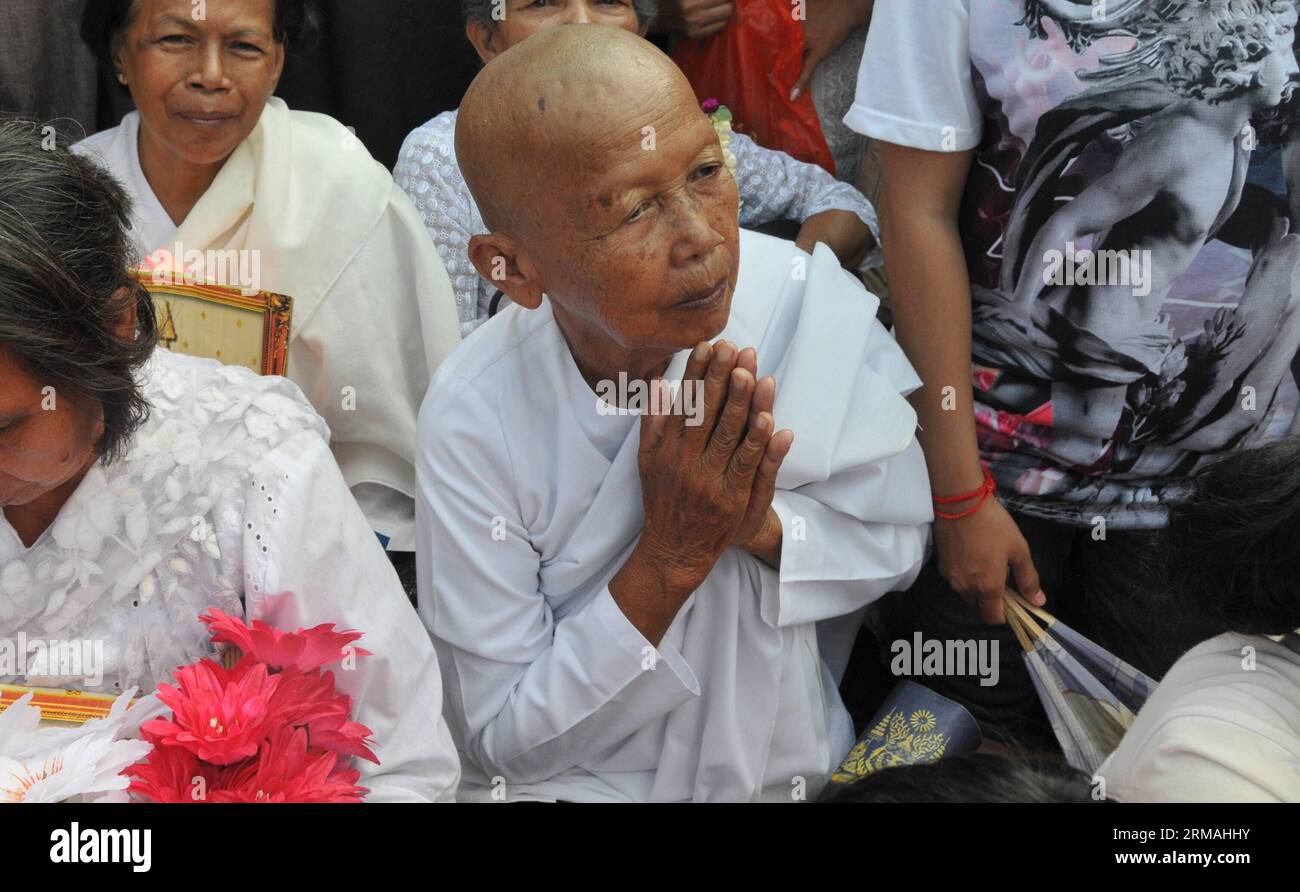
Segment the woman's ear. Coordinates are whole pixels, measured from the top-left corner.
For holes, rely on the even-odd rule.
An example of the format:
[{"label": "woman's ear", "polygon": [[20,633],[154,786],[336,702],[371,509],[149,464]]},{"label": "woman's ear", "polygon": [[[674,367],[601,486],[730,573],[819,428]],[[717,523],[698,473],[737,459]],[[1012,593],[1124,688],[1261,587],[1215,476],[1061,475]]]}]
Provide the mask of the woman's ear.
[{"label": "woman's ear", "polygon": [[129,87],[125,64],[125,50],[126,38],[124,33],[119,33],[112,36],[110,40],[110,47],[111,61],[115,79],[120,85]]},{"label": "woman's ear", "polygon": [[478,272],[508,297],[511,301],[528,309],[539,308],[545,290],[538,278],[536,268],[508,236],[498,233],[471,237],[469,245],[469,257]]},{"label": "woman's ear", "polygon": [[484,64],[490,61],[504,49],[499,46],[500,41],[496,29],[490,27],[478,20],[472,18],[466,21],[466,35]]},{"label": "woman's ear", "polygon": [[[139,306],[138,301],[133,300],[120,316],[114,326],[114,331],[121,340],[133,342],[136,338],[139,320],[138,313]],[[123,300],[131,290],[128,286],[124,286],[114,294],[112,301],[117,302]]]}]

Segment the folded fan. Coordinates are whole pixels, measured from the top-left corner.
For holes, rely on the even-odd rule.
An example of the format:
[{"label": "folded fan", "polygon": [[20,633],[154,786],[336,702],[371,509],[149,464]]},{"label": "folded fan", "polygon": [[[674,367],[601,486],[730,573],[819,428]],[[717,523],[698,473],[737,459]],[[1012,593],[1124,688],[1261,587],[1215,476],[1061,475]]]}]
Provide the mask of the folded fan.
[{"label": "folded fan", "polygon": [[1029,674],[1069,764],[1090,774],[1095,772],[1117,745],[1155,686],[1154,680],[1010,590],[1004,592],[1007,620],[1022,647]]}]

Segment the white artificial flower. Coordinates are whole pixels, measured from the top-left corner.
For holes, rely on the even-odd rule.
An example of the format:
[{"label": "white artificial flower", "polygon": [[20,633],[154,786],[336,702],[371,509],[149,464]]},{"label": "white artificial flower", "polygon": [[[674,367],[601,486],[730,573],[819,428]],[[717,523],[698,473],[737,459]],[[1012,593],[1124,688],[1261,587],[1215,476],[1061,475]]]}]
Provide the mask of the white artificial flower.
[{"label": "white artificial flower", "polygon": [[40,725],[40,709],[31,704],[32,693],[26,694],[0,715],[0,802],[51,802],[120,800],[130,781],[120,772],[144,758],[153,748],[147,741],[128,738],[139,733],[140,724],[166,711],[166,707],[152,694],[131,705],[135,687],[118,696],[107,715],[68,729]]}]

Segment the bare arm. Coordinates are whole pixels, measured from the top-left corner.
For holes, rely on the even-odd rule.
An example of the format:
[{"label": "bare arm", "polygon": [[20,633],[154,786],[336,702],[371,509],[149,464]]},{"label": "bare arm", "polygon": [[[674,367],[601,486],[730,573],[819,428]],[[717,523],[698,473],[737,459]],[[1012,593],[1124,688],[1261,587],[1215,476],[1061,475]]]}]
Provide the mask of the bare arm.
[{"label": "bare arm", "polygon": [[955,219],[971,161],[971,153],[943,154],[884,145],[882,155],[882,231],[897,338],[925,385],[911,397],[922,427],[920,437],[928,461],[932,486],[937,495],[974,490],[983,480],[976,441],[970,373],[971,353],[971,301],[968,274]]},{"label": "bare arm", "polygon": [[[936,153],[886,144],[882,146],[882,239],[898,339],[924,384],[911,398],[921,422],[920,442],[925,453],[932,490],[939,497],[974,491],[984,482],[976,437],[971,376],[971,298],[968,272],[957,226],[958,209],[972,159],[971,153]],[[1028,547],[1013,520],[992,498],[973,515],[959,520],[935,520],[936,554],[942,576],[969,602],[977,602],[982,618],[991,623],[1003,621],[1001,595],[1011,566],[1020,592],[1040,604],[1042,597]],[[953,514],[973,506],[975,501],[944,507]]]}]

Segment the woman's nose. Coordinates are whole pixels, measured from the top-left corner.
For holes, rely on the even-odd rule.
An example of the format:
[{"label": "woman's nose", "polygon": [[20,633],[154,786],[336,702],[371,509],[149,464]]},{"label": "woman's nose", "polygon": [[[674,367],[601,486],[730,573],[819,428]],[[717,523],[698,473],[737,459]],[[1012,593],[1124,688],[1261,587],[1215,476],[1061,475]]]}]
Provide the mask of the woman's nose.
[{"label": "woman's nose", "polygon": [[714,227],[704,204],[695,197],[687,195],[679,198],[672,209],[673,260],[679,265],[684,265],[706,256],[725,241]]},{"label": "woman's nose", "polygon": [[219,89],[224,83],[224,67],[221,49],[218,45],[210,45],[204,47],[200,52],[197,62],[197,68],[192,77],[192,83],[205,89],[212,90]]}]

